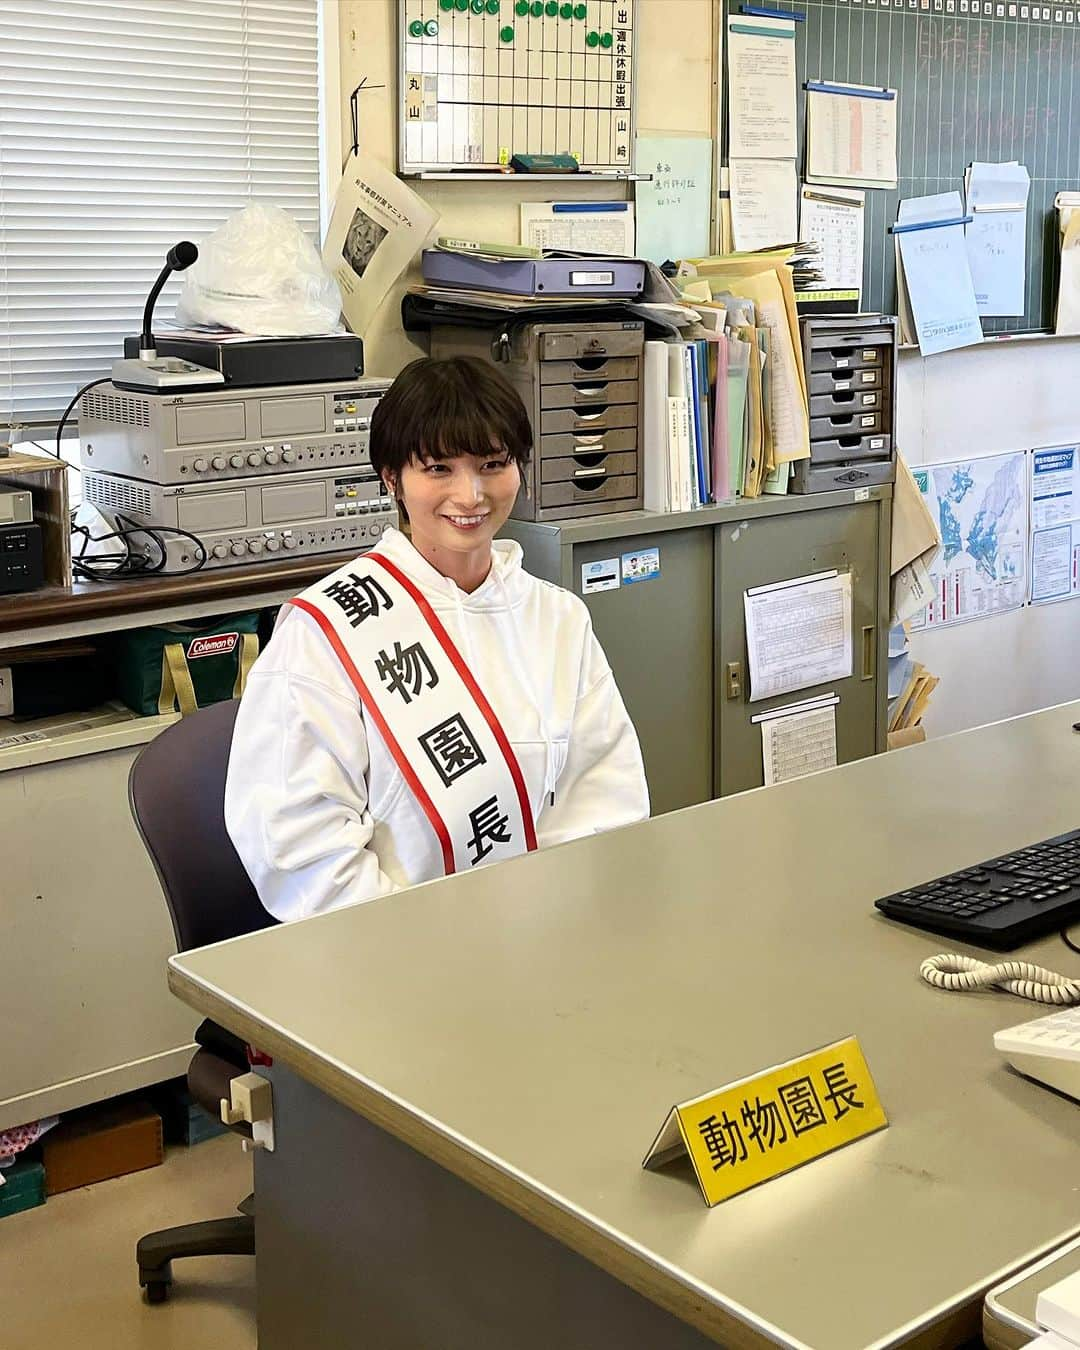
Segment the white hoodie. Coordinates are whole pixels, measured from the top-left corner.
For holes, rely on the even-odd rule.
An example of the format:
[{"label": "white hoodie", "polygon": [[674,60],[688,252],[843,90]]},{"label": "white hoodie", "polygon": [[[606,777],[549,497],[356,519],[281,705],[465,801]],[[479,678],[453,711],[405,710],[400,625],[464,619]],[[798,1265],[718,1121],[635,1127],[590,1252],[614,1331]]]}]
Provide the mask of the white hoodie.
[{"label": "white hoodie", "polygon": [[[291,606],[284,608],[275,635],[254,666],[238,711],[225,794],[225,822],[232,841],[267,910],[280,921],[292,920],[379,896],[444,875],[442,855],[436,835],[322,631],[308,613]],[[521,767],[535,819],[538,845],[543,847],[637,821],[650,812],[640,746],[585,606],[578,598],[523,571],[520,545],[505,541],[494,543],[491,572],[480,588],[468,595],[428,564],[401,533],[391,529],[374,550],[392,560],[422,591],[468,664],[507,734]]]}]

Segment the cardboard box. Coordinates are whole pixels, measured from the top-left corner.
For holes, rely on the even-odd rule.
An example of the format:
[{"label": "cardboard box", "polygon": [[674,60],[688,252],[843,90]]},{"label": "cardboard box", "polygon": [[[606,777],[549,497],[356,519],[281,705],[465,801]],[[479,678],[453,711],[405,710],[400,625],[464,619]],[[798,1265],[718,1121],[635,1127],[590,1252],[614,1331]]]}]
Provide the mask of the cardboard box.
[{"label": "cardboard box", "polygon": [[47,1194],[51,1195],[158,1165],[163,1161],[162,1117],[143,1100],[123,1101],[102,1104],[67,1116],[43,1140],[43,1152]]},{"label": "cardboard box", "polygon": [[18,453],[0,459],[0,487],[31,490],[34,520],[42,529],[45,580],[47,584],[65,586],[71,583],[70,524],[67,462],[53,457]]},{"label": "cardboard box", "polygon": [[159,1085],[149,1093],[151,1102],[162,1118],[164,1138],[167,1144],[193,1145],[228,1132],[228,1128],[221,1120],[210,1115],[192,1096],[182,1078]]},{"label": "cardboard box", "polygon": [[887,733],[887,746],[888,750],[898,749],[926,742],[926,733],[924,727],[920,724],[913,727],[907,727]]}]

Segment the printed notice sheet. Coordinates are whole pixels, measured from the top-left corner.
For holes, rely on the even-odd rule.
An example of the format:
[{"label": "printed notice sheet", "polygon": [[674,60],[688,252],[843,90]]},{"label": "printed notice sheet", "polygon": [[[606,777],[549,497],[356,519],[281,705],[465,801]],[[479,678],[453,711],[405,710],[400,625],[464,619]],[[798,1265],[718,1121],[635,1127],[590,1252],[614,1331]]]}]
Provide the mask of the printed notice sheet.
[{"label": "printed notice sheet", "polygon": [[1080,448],[1074,445],[1034,450],[1032,458],[1031,523],[1033,530],[1039,530],[1068,521],[1080,518]]},{"label": "printed notice sheet", "polygon": [[835,693],[823,697],[771,710],[752,718],[761,725],[764,782],[766,786],[787,781],[836,766],[836,710],[839,700]]},{"label": "printed notice sheet", "polygon": [[1080,446],[1063,446],[1036,450],[1032,454],[1031,487],[1031,503],[1030,600],[1035,603],[1074,598],[1080,593]]},{"label": "printed notice sheet", "polygon": [[796,71],[795,22],[790,20],[759,17],[739,16],[729,18],[727,32],[728,42],[729,158],[774,158],[795,160],[797,156]]},{"label": "printed notice sheet", "polygon": [[819,250],[818,265],[823,274],[822,280],[814,287],[822,289],[854,289],[861,292],[863,276],[865,193],[862,189],[833,188],[826,190],[804,184],[801,195],[799,240],[817,243]]},{"label": "printed notice sheet", "polygon": [[795,242],[797,235],[797,179],[794,160],[743,159],[730,162],[730,182],[732,225],[736,250],[755,251]]},{"label": "printed notice sheet", "polygon": [[934,628],[1023,606],[1027,598],[1027,499],[1024,452],[1018,452],[912,469],[913,476],[941,530],[942,548],[930,566],[931,594],[927,607],[912,617],[911,628]]},{"label": "printed notice sheet", "polygon": [[852,673],[852,598],[850,573],[832,571],[748,590],[744,597],[745,621],[750,673],[751,702],[849,677]]},{"label": "printed notice sheet", "polygon": [[862,185],[868,187],[895,188],[897,184],[897,98],[895,90],[852,85],[842,86],[812,80],[807,86],[807,180],[813,183]]}]

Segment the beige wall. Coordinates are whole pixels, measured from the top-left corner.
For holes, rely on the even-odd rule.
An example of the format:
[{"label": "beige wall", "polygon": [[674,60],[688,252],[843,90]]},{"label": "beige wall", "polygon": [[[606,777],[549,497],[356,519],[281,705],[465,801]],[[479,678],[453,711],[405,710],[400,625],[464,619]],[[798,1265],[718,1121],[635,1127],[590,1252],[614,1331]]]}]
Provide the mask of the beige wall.
[{"label": "beige wall", "polygon": [[[719,0],[639,0],[637,124],[639,131],[712,135],[713,11]],[[396,168],[397,0],[326,0],[339,6],[343,145],[351,143],[348,96],[362,79],[385,88],[360,94],[360,143],[390,168]],[[411,182],[412,186],[442,214],[440,232],[517,242],[519,202],[551,200],[553,184],[501,179],[495,183]],[[381,308],[367,342],[367,368],[373,373],[392,375],[420,351],[400,331],[400,285]],[[626,187],[610,183],[568,183],[557,187],[559,198],[611,199],[626,196]]]}]

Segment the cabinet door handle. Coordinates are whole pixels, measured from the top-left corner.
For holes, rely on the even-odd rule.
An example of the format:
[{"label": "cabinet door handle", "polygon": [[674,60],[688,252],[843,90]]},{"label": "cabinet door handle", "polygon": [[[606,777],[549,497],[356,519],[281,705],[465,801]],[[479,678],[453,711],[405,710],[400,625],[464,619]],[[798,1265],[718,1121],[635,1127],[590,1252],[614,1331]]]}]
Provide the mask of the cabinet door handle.
[{"label": "cabinet door handle", "polygon": [[862,627],[862,673],[861,677],[864,681],[873,679],[875,672],[875,641],[876,629],[874,625],[867,625]]}]

